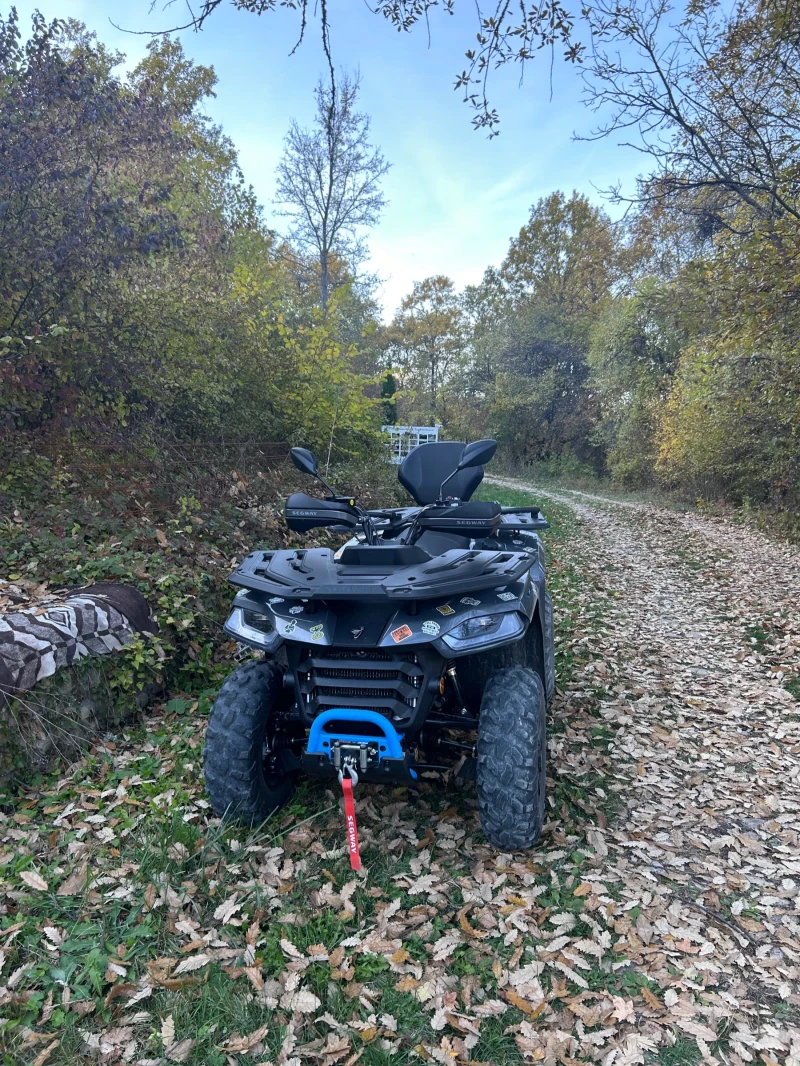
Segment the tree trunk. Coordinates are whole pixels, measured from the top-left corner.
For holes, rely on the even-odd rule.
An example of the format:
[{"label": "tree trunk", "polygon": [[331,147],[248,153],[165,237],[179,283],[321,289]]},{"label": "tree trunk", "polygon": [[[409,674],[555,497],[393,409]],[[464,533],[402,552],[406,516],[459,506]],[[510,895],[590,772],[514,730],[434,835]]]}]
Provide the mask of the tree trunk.
[{"label": "tree trunk", "polygon": [[324,313],[327,313],[329,294],[329,284],[328,255],[327,251],[323,251],[320,256],[320,287],[321,305]]}]

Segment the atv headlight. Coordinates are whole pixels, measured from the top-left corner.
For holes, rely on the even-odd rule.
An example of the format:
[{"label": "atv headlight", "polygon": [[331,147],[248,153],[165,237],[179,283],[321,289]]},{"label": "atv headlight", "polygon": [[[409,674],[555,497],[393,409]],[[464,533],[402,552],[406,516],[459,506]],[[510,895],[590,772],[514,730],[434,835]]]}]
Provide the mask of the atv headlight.
[{"label": "atv headlight", "polygon": [[521,615],[515,612],[473,617],[466,620],[444,635],[441,639],[452,651],[459,653],[490,648],[517,639],[525,630],[526,622]]},{"label": "atv headlight", "polygon": [[458,639],[467,639],[495,632],[500,626],[505,615],[499,614],[481,616],[468,619],[454,628],[449,635]]},{"label": "atv headlight", "polygon": [[243,612],[243,619],[244,625],[257,630],[262,633],[268,636],[276,629],[272,623],[271,618],[267,615],[244,609]]},{"label": "atv headlight", "polygon": [[277,632],[268,615],[238,607],[234,607],[224,626],[226,634],[241,642],[267,652],[273,651],[282,643],[282,638]]}]

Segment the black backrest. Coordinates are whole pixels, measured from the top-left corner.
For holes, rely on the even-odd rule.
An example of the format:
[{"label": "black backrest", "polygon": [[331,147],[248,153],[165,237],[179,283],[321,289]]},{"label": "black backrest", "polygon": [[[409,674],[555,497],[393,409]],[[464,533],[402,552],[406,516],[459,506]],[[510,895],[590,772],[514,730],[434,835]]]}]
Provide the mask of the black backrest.
[{"label": "black backrest", "polygon": [[[421,445],[409,452],[399,468],[398,479],[418,504],[424,505],[436,502],[442,483],[457,467],[465,446],[464,442],[438,442]],[[445,496],[465,500],[469,499],[483,479],[483,467],[474,467],[461,470],[450,480],[445,488]]]}]

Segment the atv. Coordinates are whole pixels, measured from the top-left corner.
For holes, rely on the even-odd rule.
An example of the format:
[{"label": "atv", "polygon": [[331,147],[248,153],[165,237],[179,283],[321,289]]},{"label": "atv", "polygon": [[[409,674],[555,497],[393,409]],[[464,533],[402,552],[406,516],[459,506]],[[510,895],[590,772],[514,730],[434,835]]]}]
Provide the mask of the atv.
[{"label": "atv", "polygon": [[475,781],[482,829],[492,845],[503,850],[531,848],[540,836],[544,815],[546,772],[546,706],[555,682],[552,604],[546,589],[544,550],[537,532],[549,525],[536,506],[503,507],[497,502],[470,501],[497,446],[493,439],[473,443],[443,442],[419,445],[400,464],[397,476],[417,505],[366,511],[353,498],[338,495],[321,475],[314,454],[299,447],[290,451],[295,467],[318,480],[328,494],[325,499],[294,492],[285,503],[289,529],[303,533],[317,527],[354,534],[340,549],[257,550],[248,555],[229,578],[238,591],[224,632],[257,655],[234,670],[220,687],[208,725],[205,752],[205,784],[214,812],[247,824],[260,823],[289,800],[300,773],[343,785],[351,864],[358,869],[358,849],[352,789],[358,781],[413,785],[425,771],[447,771]]}]

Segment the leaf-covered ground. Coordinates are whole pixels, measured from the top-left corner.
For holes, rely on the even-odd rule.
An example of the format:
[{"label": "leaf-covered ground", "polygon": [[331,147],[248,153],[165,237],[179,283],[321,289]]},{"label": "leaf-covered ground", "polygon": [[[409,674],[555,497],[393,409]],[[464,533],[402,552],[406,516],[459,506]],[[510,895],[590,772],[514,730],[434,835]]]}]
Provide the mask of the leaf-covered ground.
[{"label": "leaf-covered ground", "polygon": [[532,854],[497,854],[482,840],[472,787],[432,777],[418,791],[360,788],[357,797],[365,870],[352,875],[345,854],[338,797],[318,784],[305,783],[280,817],[253,834],[220,826],[204,801],[201,771],[205,700],[175,698],[128,733],[104,738],[87,757],[44,785],[5,800],[0,828],[0,1008],[4,1063],[275,1063],[546,1063],[765,1063],[800,1062],[800,710],[795,683],[800,655],[800,555],[746,530],[692,516],[565,495],[547,501],[549,578],[556,604],[559,690],[551,709],[549,818],[541,846]]}]

